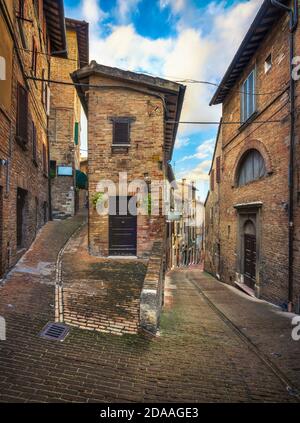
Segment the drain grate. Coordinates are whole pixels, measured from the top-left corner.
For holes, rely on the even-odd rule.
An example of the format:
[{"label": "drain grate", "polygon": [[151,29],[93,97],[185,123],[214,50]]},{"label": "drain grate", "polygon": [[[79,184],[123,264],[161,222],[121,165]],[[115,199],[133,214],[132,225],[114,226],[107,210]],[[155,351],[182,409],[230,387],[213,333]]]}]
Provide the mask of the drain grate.
[{"label": "drain grate", "polygon": [[64,341],[64,340],[68,334],[70,329],[66,325],[59,323],[48,323],[43,329],[40,334],[39,336],[44,339],[60,341]]}]

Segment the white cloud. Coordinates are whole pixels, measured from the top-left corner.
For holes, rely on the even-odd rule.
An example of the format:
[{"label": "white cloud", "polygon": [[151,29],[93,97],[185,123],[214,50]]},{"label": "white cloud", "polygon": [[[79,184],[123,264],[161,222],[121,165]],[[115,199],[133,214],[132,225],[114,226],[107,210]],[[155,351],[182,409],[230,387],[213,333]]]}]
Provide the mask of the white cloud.
[{"label": "white cloud", "polygon": [[195,182],[208,181],[209,177],[208,174],[211,164],[211,160],[204,160],[195,167],[195,168],[184,171],[178,173],[178,179],[182,179],[183,178],[188,179],[186,180],[190,182],[194,181]]},{"label": "white cloud", "polygon": [[92,25],[98,24],[100,22],[107,16],[105,12],[103,12],[100,6],[100,4],[98,0],[82,0],[81,5],[82,15],[81,19],[83,19],[90,23]]},{"label": "white cloud", "polygon": [[191,139],[187,138],[178,137],[175,144],[175,149],[178,150],[182,148],[186,147],[190,144],[190,140]]},{"label": "white cloud", "polygon": [[213,154],[215,142],[215,139],[211,139],[204,141],[202,144],[197,147],[196,152],[195,154],[185,156],[176,163],[181,163],[190,160],[196,159],[201,160],[211,158]]},{"label": "white cloud", "polygon": [[135,13],[137,9],[137,7],[141,0],[117,0],[117,6],[116,4],[115,14],[118,22],[122,24],[128,23],[133,13]]},{"label": "white cloud", "polygon": [[163,9],[169,6],[172,10],[174,13],[178,13],[183,10],[187,2],[186,0],[160,0],[159,4],[161,9]]}]

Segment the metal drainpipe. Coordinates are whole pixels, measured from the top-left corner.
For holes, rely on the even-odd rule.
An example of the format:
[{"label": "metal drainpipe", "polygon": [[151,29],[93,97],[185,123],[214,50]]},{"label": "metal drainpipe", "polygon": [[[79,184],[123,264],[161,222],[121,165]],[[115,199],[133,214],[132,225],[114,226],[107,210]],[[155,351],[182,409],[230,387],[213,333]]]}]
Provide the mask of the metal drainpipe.
[{"label": "metal drainpipe", "polygon": [[289,170],[289,205],[288,209],[289,221],[289,230],[288,249],[289,253],[288,262],[288,311],[291,312],[293,308],[293,264],[294,260],[293,251],[294,227],[294,158],[295,136],[295,82],[292,76],[293,67],[292,60],[293,62],[295,47],[294,34],[297,28],[298,22],[298,0],[294,0],[294,7],[292,8],[285,5],[276,0],[271,0],[271,4],[276,7],[289,13],[290,19],[290,34],[289,38],[290,48],[290,113],[291,117],[290,140]]}]

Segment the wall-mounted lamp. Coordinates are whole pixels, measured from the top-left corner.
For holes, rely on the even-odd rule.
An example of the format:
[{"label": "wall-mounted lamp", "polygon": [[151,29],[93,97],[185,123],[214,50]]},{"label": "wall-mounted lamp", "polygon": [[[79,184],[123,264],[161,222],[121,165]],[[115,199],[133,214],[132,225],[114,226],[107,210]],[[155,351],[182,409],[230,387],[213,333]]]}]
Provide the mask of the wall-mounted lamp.
[{"label": "wall-mounted lamp", "polygon": [[7,166],[8,164],[8,160],[2,159],[0,159],[0,165],[3,166]]}]

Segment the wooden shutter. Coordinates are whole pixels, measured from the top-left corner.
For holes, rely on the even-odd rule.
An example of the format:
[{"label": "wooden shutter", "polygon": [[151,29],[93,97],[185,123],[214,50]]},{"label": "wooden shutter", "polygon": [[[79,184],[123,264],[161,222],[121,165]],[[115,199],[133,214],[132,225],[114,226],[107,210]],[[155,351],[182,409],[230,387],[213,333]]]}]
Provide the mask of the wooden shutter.
[{"label": "wooden shutter", "polygon": [[214,183],[215,173],[214,169],[212,169],[211,174],[211,182],[210,180],[211,184],[211,191],[214,191]]},{"label": "wooden shutter", "polygon": [[128,122],[114,122],[113,139],[113,145],[129,145],[130,143],[129,133],[130,125]]},{"label": "wooden shutter", "polygon": [[17,116],[16,129],[17,141],[23,145],[25,145],[28,141],[28,94],[24,87],[20,84],[18,84],[17,89]]},{"label": "wooden shutter", "polygon": [[75,122],[74,135],[74,142],[77,147],[79,143],[79,123],[77,122]]},{"label": "wooden shutter", "polygon": [[216,160],[216,182],[219,184],[221,181],[221,162],[220,157],[217,157]]},{"label": "wooden shutter", "polygon": [[32,62],[31,66],[34,76],[36,76],[37,70],[37,59],[38,53],[37,46],[34,36],[32,39]]},{"label": "wooden shutter", "polygon": [[45,175],[48,175],[48,167],[47,156],[47,152],[45,144],[43,144],[43,170]]}]

